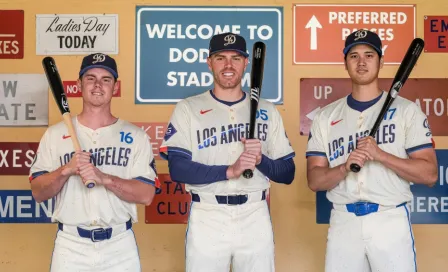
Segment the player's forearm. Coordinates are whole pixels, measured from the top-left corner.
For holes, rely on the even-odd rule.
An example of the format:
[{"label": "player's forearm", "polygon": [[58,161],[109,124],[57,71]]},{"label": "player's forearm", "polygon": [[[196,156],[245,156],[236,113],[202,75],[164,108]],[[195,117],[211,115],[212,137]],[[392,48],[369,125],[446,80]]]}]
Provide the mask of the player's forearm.
[{"label": "player's forearm", "polygon": [[337,186],[348,174],[344,164],[332,168],[316,166],[311,169],[308,169],[307,173],[308,185],[311,190],[315,192],[320,191],[325,191],[330,190]]},{"label": "player's forearm", "polygon": [[63,166],[52,172],[41,175],[31,180],[31,186],[32,194],[35,200],[39,203],[43,201],[47,200],[55,196],[59,193],[66,182],[71,175],[65,175],[62,173],[64,166]]},{"label": "player's forearm", "polygon": [[124,179],[111,175],[107,175],[107,179],[104,184],[107,189],[113,192],[116,196],[122,200],[132,203],[142,204],[147,206],[151,204],[155,194],[155,188],[153,185],[145,183],[139,180],[131,179]]},{"label": "player's forearm", "polygon": [[292,158],[285,160],[280,159],[278,160],[273,160],[262,154],[262,159],[261,163],[256,168],[271,180],[278,183],[291,184],[294,179],[295,173],[295,166],[294,162]]},{"label": "player's forearm", "polygon": [[392,170],[399,176],[406,180],[406,181],[411,182],[418,184],[433,185],[437,181],[438,177],[437,163],[431,162],[427,160],[423,159],[412,159],[414,158],[404,159],[400,158],[388,153],[384,152],[379,161],[381,163],[386,167]]}]

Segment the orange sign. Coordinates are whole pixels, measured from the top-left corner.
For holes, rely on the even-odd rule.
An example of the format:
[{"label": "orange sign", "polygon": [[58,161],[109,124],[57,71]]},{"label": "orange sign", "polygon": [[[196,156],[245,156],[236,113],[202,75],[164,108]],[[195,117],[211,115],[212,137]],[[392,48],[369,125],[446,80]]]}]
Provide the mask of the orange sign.
[{"label": "orange sign", "polygon": [[148,224],[173,224],[178,223],[183,224],[187,223],[191,199],[190,193],[186,192],[184,184],[171,181],[169,174],[159,174],[158,177],[161,184],[161,190],[157,192],[151,205],[145,207],[145,222]]},{"label": "orange sign", "polygon": [[165,133],[167,127],[167,123],[154,122],[150,123],[146,122],[133,122],[133,124],[137,126],[142,128],[147,134],[149,136],[152,147],[152,150],[156,160],[160,160],[162,159],[159,155],[159,149],[161,144],[162,144]]},{"label": "orange sign", "polygon": [[[63,85],[65,93],[66,93],[67,97],[82,97],[82,94],[80,89],[78,88],[77,81],[63,81]],[[120,80],[117,81],[118,85],[118,92],[113,96],[116,97],[120,97],[121,95],[121,84]]]},{"label": "orange sign", "polygon": [[397,64],[401,62],[411,41],[415,38],[415,5],[340,5],[298,4],[294,6],[294,37],[293,42],[294,64],[343,64],[343,50],[346,38],[349,34],[359,29],[368,29],[377,33],[382,41],[384,58],[386,64]]},{"label": "orange sign", "polygon": [[[448,85],[448,79],[408,79],[399,94],[399,95],[416,103],[428,117],[429,125],[434,136],[448,136],[448,102],[448,94],[446,89]],[[351,79],[346,79],[322,78],[320,79],[301,79],[300,86],[300,135],[308,135],[314,116],[321,108],[351,93]],[[389,91],[393,79],[379,79],[379,85],[384,90]]]},{"label": "orange sign", "polygon": [[424,16],[424,37],[425,43],[424,52],[439,52],[448,53],[448,16]]}]

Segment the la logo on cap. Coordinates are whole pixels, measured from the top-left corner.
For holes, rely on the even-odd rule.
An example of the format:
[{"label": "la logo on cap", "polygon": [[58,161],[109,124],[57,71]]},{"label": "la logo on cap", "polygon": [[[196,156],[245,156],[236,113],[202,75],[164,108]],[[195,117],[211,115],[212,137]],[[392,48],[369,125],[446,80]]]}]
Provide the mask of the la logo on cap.
[{"label": "la logo on cap", "polygon": [[103,54],[95,54],[93,57],[94,61],[91,63],[94,64],[100,62],[104,62],[105,60],[105,55]]},{"label": "la logo on cap", "polygon": [[356,39],[355,37],[354,41],[357,41],[359,39],[364,39],[367,35],[367,31],[365,30],[358,30],[355,34]]},{"label": "la logo on cap", "polygon": [[230,44],[234,44],[236,42],[236,38],[235,35],[230,34],[224,37],[224,41],[227,42],[223,45],[226,46]]}]

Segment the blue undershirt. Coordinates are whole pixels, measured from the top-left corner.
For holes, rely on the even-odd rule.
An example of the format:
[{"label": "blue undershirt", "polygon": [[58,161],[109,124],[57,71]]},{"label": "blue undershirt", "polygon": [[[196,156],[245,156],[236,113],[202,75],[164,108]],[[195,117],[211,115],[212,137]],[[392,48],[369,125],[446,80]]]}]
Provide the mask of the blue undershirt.
[{"label": "blue undershirt", "polygon": [[372,100],[363,102],[355,100],[351,93],[347,98],[347,103],[349,107],[357,111],[362,112],[372,106],[380,100],[383,94],[382,92],[378,97]]},{"label": "blue undershirt", "polygon": [[[168,164],[170,175],[172,180],[177,182],[196,185],[203,184],[210,184],[215,182],[227,180],[226,172],[229,166],[225,165],[207,165],[192,161],[190,156],[184,153],[173,151],[168,151]],[[278,183],[291,184],[294,179],[295,171],[295,164],[291,155],[289,157],[273,160],[262,154],[262,159],[259,165],[256,166],[257,169],[271,180]]]}]

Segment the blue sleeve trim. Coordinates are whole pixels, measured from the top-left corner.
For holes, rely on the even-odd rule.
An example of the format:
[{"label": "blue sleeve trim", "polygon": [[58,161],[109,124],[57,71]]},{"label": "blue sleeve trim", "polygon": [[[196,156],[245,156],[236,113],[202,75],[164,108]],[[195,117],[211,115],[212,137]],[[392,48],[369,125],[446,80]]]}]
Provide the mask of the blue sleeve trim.
[{"label": "blue sleeve trim", "polygon": [[164,147],[160,148],[160,153],[159,153],[162,159],[168,160],[169,153],[173,152],[177,152],[180,153],[187,155],[188,155],[191,159],[192,155],[191,151],[190,151],[186,149],[177,147],[173,147],[167,146],[168,147]]},{"label": "blue sleeve trim", "polygon": [[32,173],[31,175],[32,179],[38,178],[37,177],[42,175],[45,174],[50,173],[47,171],[40,171],[38,172]]},{"label": "blue sleeve trim", "polygon": [[289,154],[279,158],[276,160],[287,160],[291,158],[294,158],[295,156],[295,152],[293,152]]},{"label": "blue sleeve trim", "polygon": [[407,153],[409,154],[419,150],[429,148],[433,148],[433,144],[432,143],[429,143],[425,144],[417,146],[407,149],[406,150]]},{"label": "blue sleeve trim", "polygon": [[141,176],[139,176],[135,178],[132,179],[138,180],[147,184],[149,184],[155,186],[155,181],[152,180]]},{"label": "blue sleeve trim", "polygon": [[311,151],[310,152],[306,152],[306,158],[310,156],[320,156],[327,157],[326,153],[325,152]]}]

